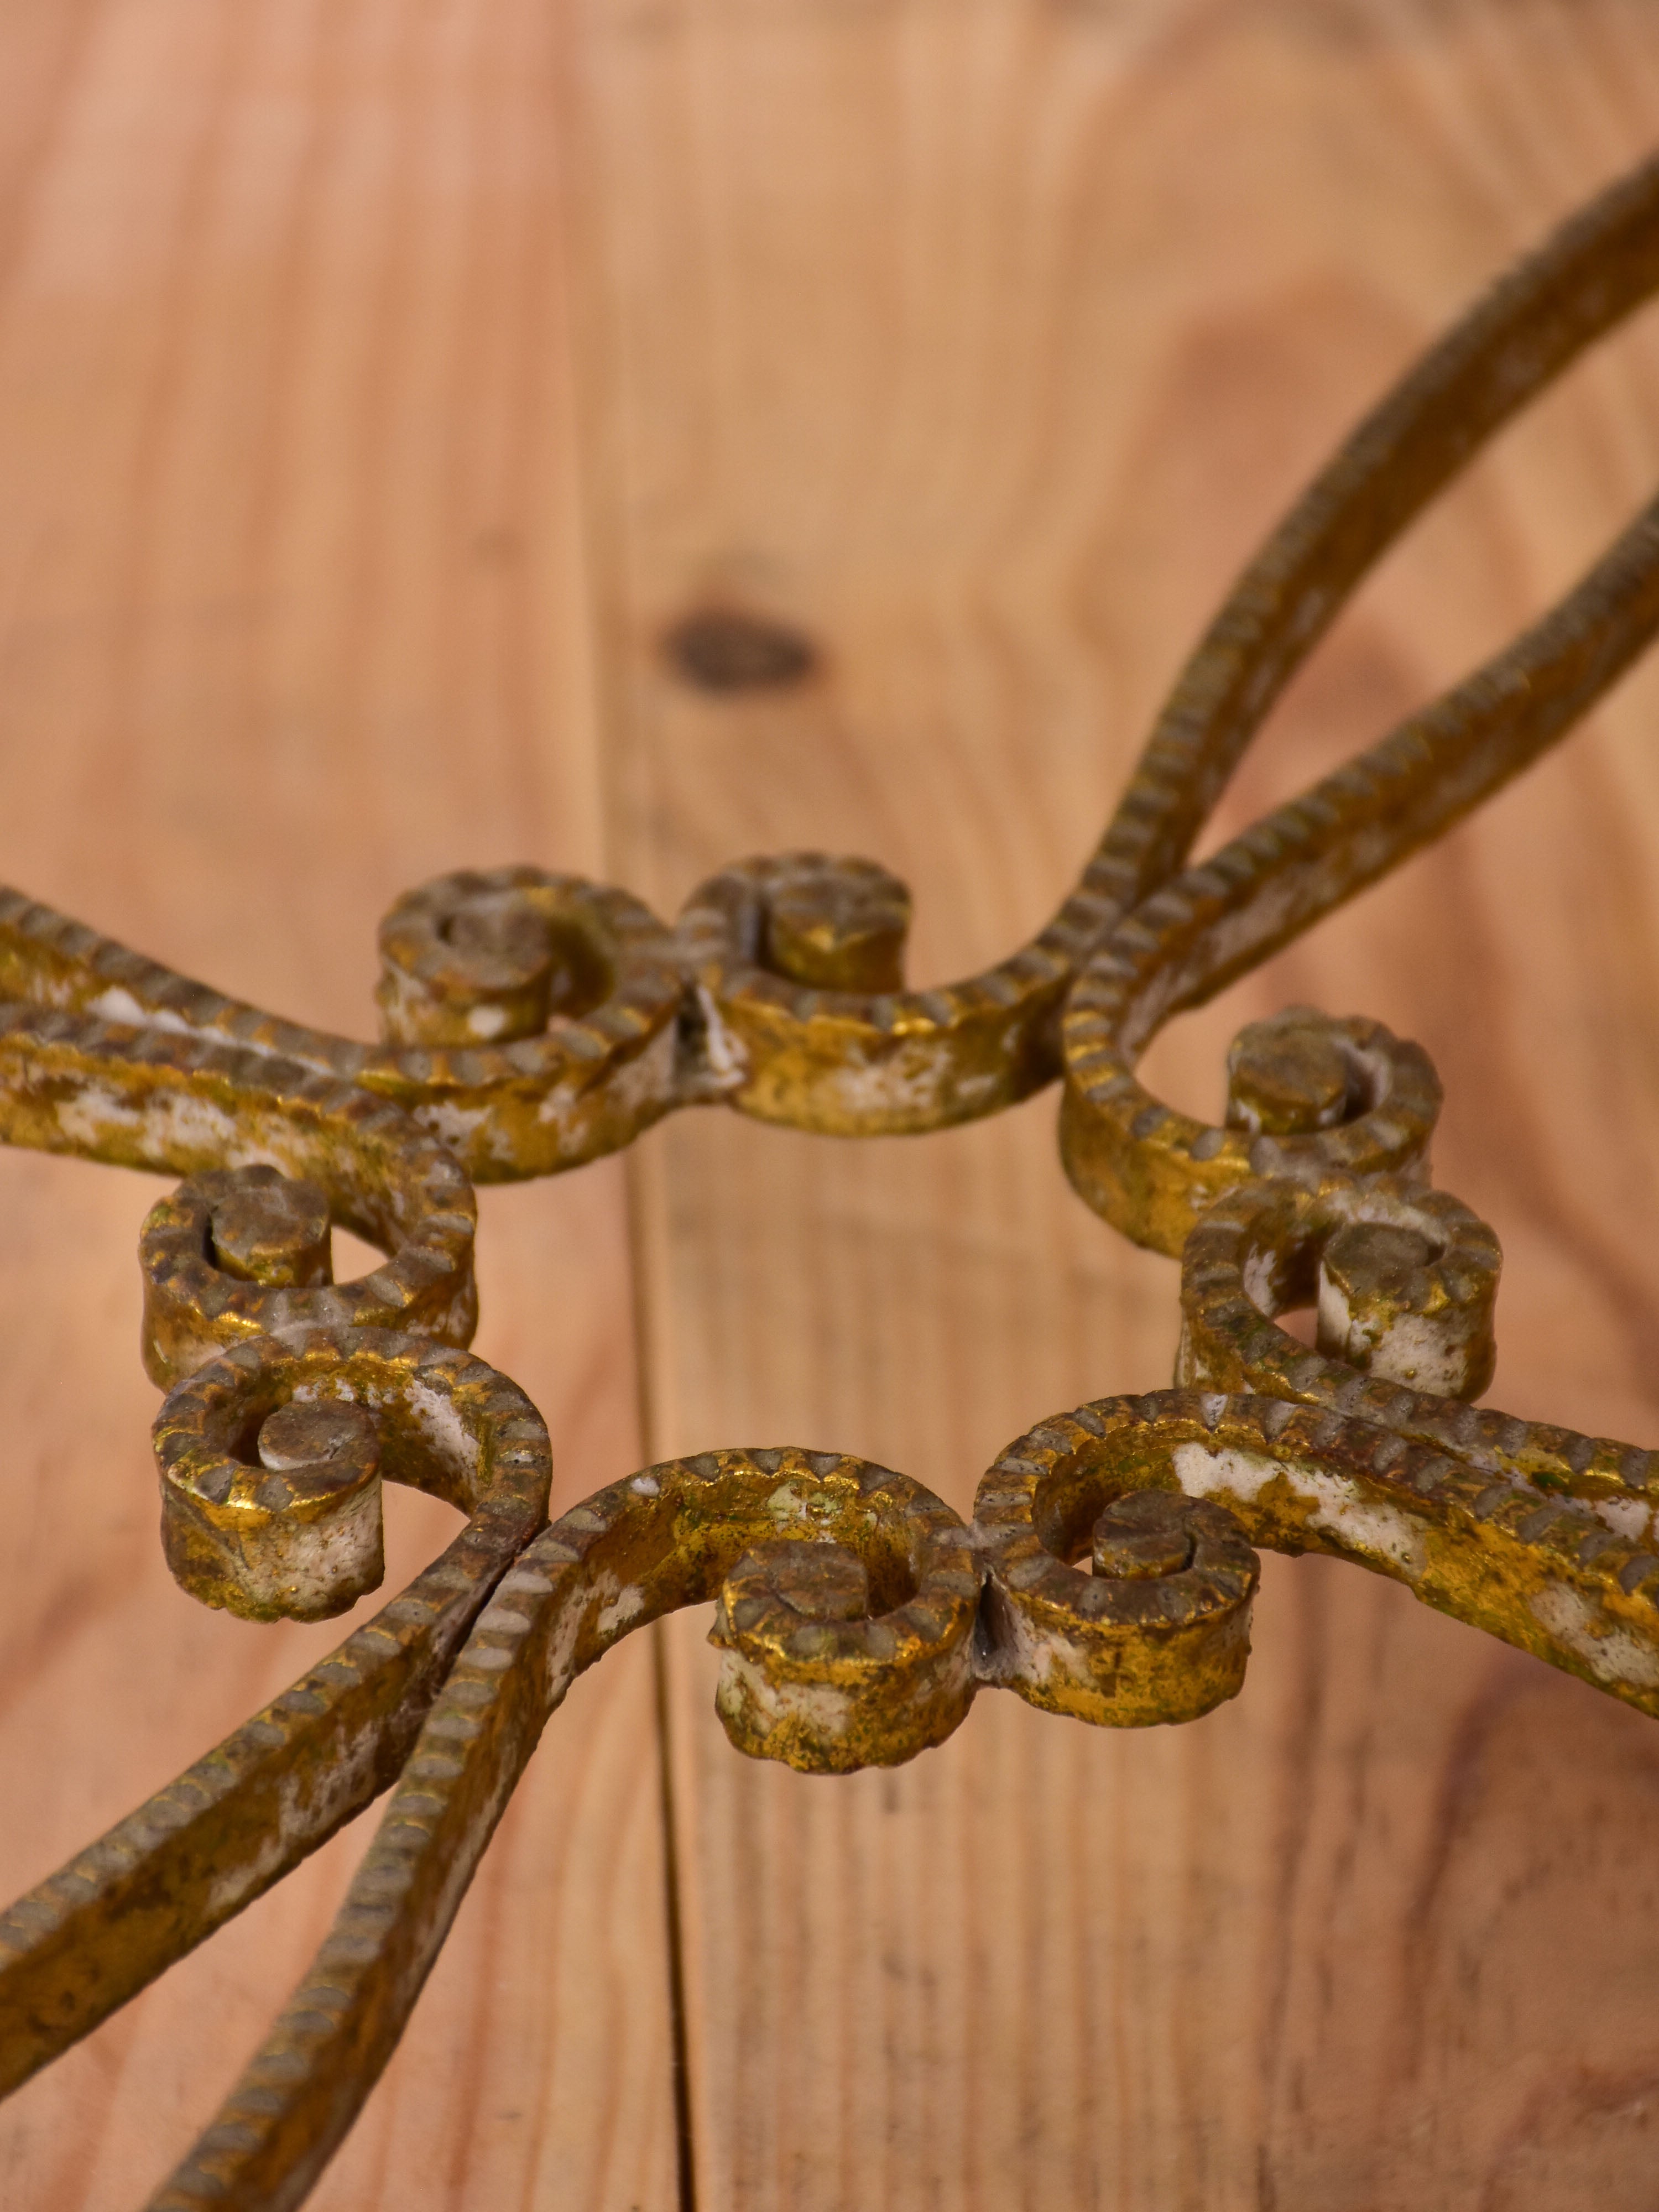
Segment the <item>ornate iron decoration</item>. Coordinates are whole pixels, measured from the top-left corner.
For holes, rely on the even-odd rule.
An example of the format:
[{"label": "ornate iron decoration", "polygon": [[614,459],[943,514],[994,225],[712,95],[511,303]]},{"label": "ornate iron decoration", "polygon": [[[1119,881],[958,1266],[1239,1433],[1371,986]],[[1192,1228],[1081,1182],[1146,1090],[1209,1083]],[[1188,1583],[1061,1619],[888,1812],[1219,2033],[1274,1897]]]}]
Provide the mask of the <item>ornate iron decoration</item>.
[{"label": "ornate iron decoration", "polygon": [[[267,1708],[0,1917],[0,2087],[13,2087],[88,2031],[395,1783],[389,1806],[327,1942],[213,2124],[151,2203],[168,2212],[299,2204],[385,2066],[514,1784],[572,1680],[625,1634],[684,1605],[714,1601],[720,1718],[739,1750],[823,1773],[905,1760],[951,1733],[986,1684],[1097,1724],[1192,1720],[1240,1687],[1261,1547],[1331,1553],[1406,1583],[1422,1600],[1659,1716],[1659,1457],[1472,1406],[1492,1376],[1498,1243],[1428,1176],[1440,1087],[1426,1054],[1373,1023],[1294,1008],[1234,1041],[1224,1124],[1206,1127],[1152,1099],[1134,1073],[1148,1039],[1458,820],[1564,734],[1659,629],[1659,502],[1642,514],[1558,605],[1484,668],[1195,869],[1182,864],[1227,777],[1278,694],[1370,564],[1492,432],[1659,283],[1659,161],[1617,185],[1497,285],[1364,422],[1249,565],[1185,670],[1081,883],[1037,938],[986,973],[939,990],[902,988],[908,892],[873,862],[801,854],[733,865],[696,891],[672,931],[625,892],[526,867],[448,876],[402,898],[380,927],[382,1044],[321,1035],[226,998],[12,892],[0,909],[0,1136],[185,1178],[143,1224],[144,1362],[167,1398],[155,1427],[167,1559],[185,1590],[251,1619],[330,1617],[380,1583],[383,1481],[434,1491],[467,1515],[466,1528],[411,1586]],[[984,1475],[972,1527],[907,1477],[833,1452],[719,1450],[636,1472],[544,1526],[550,1467],[545,1425],[520,1389],[465,1352],[476,1321],[473,1183],[559,1173],[619,1147],[676,1106],[720,1101],[763,1119],[845,1135],[925,1131],[996,1111],[1060,1076],[1064,1166],[1088,1205],[1135,1242],[1180,1258],[1183,1332],[1174,1390],[1095,1402],[1041,1421]],[[359,1282],[331,1281],[329,1226],[342,1223],[387,1255]],[[1317,1349],[1305,1349],[1275,1317],[1316,1303]]]}]

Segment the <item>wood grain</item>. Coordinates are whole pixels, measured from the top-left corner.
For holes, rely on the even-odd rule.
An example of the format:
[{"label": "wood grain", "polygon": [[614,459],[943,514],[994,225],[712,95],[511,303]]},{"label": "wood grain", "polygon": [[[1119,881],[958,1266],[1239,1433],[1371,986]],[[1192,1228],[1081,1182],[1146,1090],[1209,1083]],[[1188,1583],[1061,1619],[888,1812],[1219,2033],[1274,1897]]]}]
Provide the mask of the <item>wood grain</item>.
[{"label": "wood grain", "polygon": [[[0,277],[0,732],[8,775],[0,873],[105,928],[265,1005],[369,1036],[375,918],[399,891],[442,867],[526,857],[600,873],[596,730],[576,514],[545,21],[533,5],[198,5],[196,0],[100,0],[66,10],[21,7],[0,21],[3,273]],[[21,1153],[0,1157],[9,1242],[0,1306],[8,1541],[0,1555],[0,1883],[13,1895],[158,1786],[339,1640],[343,1624],[265,1630],[203,1611],[174,1589],[161,1561],[148,1430],[156,1403],[137,1366],[137,1227],[159,1182]],[[313,2202],[340,2212],[560,2205],[659,2212],[677,2199],[661,1833],[650,1653],[632,1648],[578,1692],[512,1809],[404,2045]],[[0,2199],[23,2212],[140,2203],[207,2121],[319,1942],[368,1835],[362,1821],[0,2112]],[[623,1181],[614,1163],[566,1183],[483,1196],[481,1352],[531,1390],[553,1431],[556,1500],[566,1504],[639,1462]],[[392,1589],[440,1549],[455,1522],[447,1508],[398,1495],[388,1505]]]},{"label": "wood grain", "polygon": [[[665,907],[729,854],[806,843],[872,853],[917,890],[916,981],[969,972],[1036,925],[1079,866],[1165,685],[1231,573],[1337,435],[1480,283],[1659,130],[1659,47],[1651,11],[1607,5],[1164,7],[617,5],[584,19],[586,258],[610,380],[593,379],[620,866]],[[1648,2201],[1658,2056],[1645,1839],[1659,1765],[1642,1723],[1340,1567],[1270,1562],[1249,1684],[1237,1705],[1176,1735],[1094,1736],[988,1695],[955,1740],[906,1771],[835,1786],[733,1761],[714,1721],[702,1623],[675,1624],[673,1752],[699,2203],[750,2207],[1548,2207]],[[965,1508],[979,1471],[1012,1433],[1086,1396],[1166,1381],[1175,1339],[1174,1269],[1119,1245],[1064,1190],[1047,1099],[981,1129],[854,1148],[703,1117],[657,1132],[636,1160],[648,1260],[654,1449],[799,1441],[903,1468]],[[1160,1043],[1150,1065],[1177,1104],[1215,1110],[1224,1042],[1242,1019],[1296,999],[1379,1015],[1431,1047],[1449,1082],[1442,1177],[1495,1221],[1510,1250],[1497,1403],[1651,1437],[1652,893],[1658,820],[1651,670],[1489,817]],[[1624,336],[1496,453],[1379,574],[1289,698],[1216,825],[1222,836],[1383,729],[1534,613],[1650,489],[1659,449],[1651,329]],[[656,639],[710,600],[784,620],[818,641],[823,674],[797,692],[710,699],[675,684]]]},{"label": "wood grain", "polygon": [[[805,843],[872,852],[916,888],[915,980],[965,973],[1044,918],[1103,820],[1159,696],[1233,569],[1352,416],[1501,262],[1659,133],[1659,23],[1632,0],[473,0],[18,1],[0,22],[0,872],[143,948],[283,1011],[365,1033],[375,915],[436,869],[524,858],[613,876],[665,911],[726,858]],[[702,1620],[666,1634],[673,1827],[663,1832],[649,1648],[617,1653],[554,1722],[393,2066],[315,2201],[329,2208],[666,2207],[686,2202],[676,2169],[665,1844],[677,1875],[694,2198],[703,2212],[934,2208],[1540,2212],[1649,2200],[1659,2066],[1650,1828],[1659,1747],[1639,1718],[1328,1562],[1269,1562],[1244,1695],[1197,1728],[1115,1738],[986,1695],[953,1741],[902,1771],[823,1784],[735,1759],[717,1728]],[[480,1344],[547,1412],[564,1502],[653,1452],[792,1440],[867,1453],[965,1504],[994,1451],[1042,1413],[1168,1376],[1175,1271],[1118,1244],[1064,1187],[1048,1097],[983,1128],[853,1147],[698,1114],[566,1183],[484,1194]],[[1490,814],[1158,1042],[1149,1067],[1176,1103],[1212,1109],[1231,1029],[1294,998],[1377,1015],[1429,1045],[1449,1087],[1439,1176],[1496,1224],[1508,1252],[1495,1402],[1650,1442],[1659,1069],[1659,672],[1649,670]],[[151,1184],[70,1162],[0,1156],[11,1257],[0,1286],[9,1541],[0,1557],[0,1881],[30,1882],[327,1648],[329,1630],[258,1631],[190,1607],[156,1551],[131,1249]],[[1217,837],[1308,781],[1510,633],[1650,492],[1659,455],[1659,341],[1644,323],[1574,375],[1386,565],[1301,680],[1223,807]],[[33,2212],[136,2203],[205,2117],[323,1929],[362,1842],[354,1831],[0,2112],[0,2197]],[[708,696],[674,673],[664,634],[711,604],[789,622],[817,644],[820,673],[793,690]],[[413,1501],[393,1522],[395,1575],[436,1549],[447,1516]]]}]

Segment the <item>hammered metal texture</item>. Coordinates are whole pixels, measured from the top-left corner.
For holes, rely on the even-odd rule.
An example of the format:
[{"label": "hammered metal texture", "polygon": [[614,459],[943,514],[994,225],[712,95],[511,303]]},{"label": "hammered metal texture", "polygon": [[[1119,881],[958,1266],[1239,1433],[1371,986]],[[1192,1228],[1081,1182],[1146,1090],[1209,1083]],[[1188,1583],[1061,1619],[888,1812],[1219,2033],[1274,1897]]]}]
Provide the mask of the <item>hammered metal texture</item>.
[{"label": "hammered metal texture", "polygon": [[[143,1361],[167,1396],[154,1428],[166,1559],[185,1592],[253,1620],[330,1618],[380,1583],[383,1482],[428,1489],[468,1516],[442,1557],[299,1683],[0,1917],[0,2089],[29,2078],[391,1788],[386,1812],[325,1944],[216,2119],[151,2203],[169,2211],[297,2206],[346,2133],[395,2045],[514,1784],[573,1680],[624,1636],[683,1606],[713,1604],[720,1718],[738,1750],[825,1776],[907,1760],[945,1739],[988,1686],[1098,1726],[1192,1722],[1240,1688],[1263,1549],[1326,1553],[1406,1583],[1424,1601],[1659,1717],[1659,1458],[1474,1405],[1492,1375],[1498,1237],[1429,1176],[1441,1085],[1425,1052],[1366,1018],[1292,1006],[1234,1041],[1224,1121],[1209,1127],[1159,1104],[1135,1073],[1151,1037],[1453,824],[1562,737],[1659,630],[1659,505],[1640,515],[1563,600],[1483,669],[1195,869],[1184,862],[1222,787],[1278,695],[1370,566],[1486,438],[1659,283],[1659,162],[1619,183],[1493,289],[1366,418],[1247,568],[1178,681],[1083,878],[1036,939],[981,975],[921,993],[903,985],[908,891],[876,861],[810,852],[745,859],[706,882],[671,929],[624,891],[526,866],[447,874],[401,897],[380,927],[380,1043],[334,1037],[233,1000],[12,891],[0,893],[0,1139],[181,1177],[143,1225]],[[1000,1109],[1060,1077],[1065,1170],[1090,1206],[1127,1237],[1182,1258],[1182,1340],[1174,1391],[1097,1401],[1038,1422],[984,1474],[971,1527],[908,1477],[830,1450],[720,1449],[627,1474],[546,1528],[547,1430],[518,1387],[473,1358],[475,1183],[559,1173],[623,1146],[672,1109],[723,1103],[761,1119],[839,1136],[925,1132]],[[334,1226],[386,1255],[358,1282],[332,1280]],[[1278,1326],[1293,1307],[1316,1309],[1313,1349]]]}]

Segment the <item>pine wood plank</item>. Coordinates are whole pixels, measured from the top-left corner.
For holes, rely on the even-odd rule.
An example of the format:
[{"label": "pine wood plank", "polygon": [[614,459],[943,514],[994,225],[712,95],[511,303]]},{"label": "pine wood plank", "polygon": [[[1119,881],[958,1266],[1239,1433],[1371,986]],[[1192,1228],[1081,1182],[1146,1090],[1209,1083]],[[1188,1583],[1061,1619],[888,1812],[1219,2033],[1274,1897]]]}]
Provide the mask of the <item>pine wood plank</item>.
[{"label": "pine wood plank", "polygon": [[[1659,50],[1650,12],[1626,5],[1056,6],[1013,0],[866,9],[595,0],[574,44],[585,120],[583,223],[595,521],[620,873],[665,908],[729,856],[805,843],[876,854],[917,890],[916,981],[968,972],[1037,923],[1080,862],[1173,672],[1234,568],[1346,425],[1484,278],[1659,130]],[[986,1696],[953,1741],[908,1769],[834,1785],[735,1760],[714,1722],[701,1621],[673,1629],[673,1751],[699,2203],[772,2207],[1543,2207],[1636,2201],[1648,2184],[1659,2052],[1647,1835],[1659,1747],[1639,1719],[1328,1563],[1268,1563],[1249,1683],[1237,1704],[1188,1730],[1113,1738]],[[1495,1221],[1509,1250],[1496,1403],[1651,1439],[1654,865],[1659,840],[1651,667],[1493,813],[1160,1043],[1152,1067],[1176,1103],[1215,1109],[1222,1046],[1239,1021],[1298,997],[1379,1015],[1431,1047],[1449,1084],[1441,1178]],[[1041,1413],[1169,1375],[1175,1271],[1121,1246],[1065,1192],[1046,1099],[989,1126],[919,1141],[837,1146],[706,1115],[658,1131],[637,1154],[654,1450],[793,1441],[866,1453],[966,1502],[992,1454]],[[1497,453],[1381,574],[1297,686],[1224,815],[1235,826],[1383,728],[1531,615],[1650,489],[1659,448],[1651,330],[1619,341]],[[659,648],[665,626],[713,600],[792,622],[819,643],[823,672],[796,691],[708,698],[676,681]]]},{"label": "pine wood plank", "polygon": [[[546,20],[519,0],[410,9],[385,0],[216,8],[192,0],[93,0],[71,9],[17,9],[0,26],[0,736],[8,764],[0,874],[163,957],[284,1012],[370,1034],[374,919],[399,890],[442,867],[529,858],[600,873],[595,748],[572,444]],[[41,1876],[334,1645],[343,1625],[265,1630],[206,1613],[176,1591],[161,1560],[147,1431],[156,1401],[137,1364],[137,1225],[161,1184],[80,1162],[0,1155],[9,1246],[0,1295],[0,1413],[8,1442],[8,1541],[0,1558],[0,1880],[8,1896]],[[508,1816],[399,2055],[313,2202],[334,2208],[665,2208],[677,2201],[660,1821],[650,1653],[632,1648],[577,1693]],[[190,2143],[307,1963],[368,1836],[362,1822],[0,2111],[0,2199],[24,2212],[137,2203]],[[623,1183],[614,1164],[562,1185],[483,1196],[480,1351],[531,1390],[554,1432],[556,1510],[638,1462]],[[454,1516],[432,1502],[394,1496],[388,1510],[392,1589],[447,1541]]]}]

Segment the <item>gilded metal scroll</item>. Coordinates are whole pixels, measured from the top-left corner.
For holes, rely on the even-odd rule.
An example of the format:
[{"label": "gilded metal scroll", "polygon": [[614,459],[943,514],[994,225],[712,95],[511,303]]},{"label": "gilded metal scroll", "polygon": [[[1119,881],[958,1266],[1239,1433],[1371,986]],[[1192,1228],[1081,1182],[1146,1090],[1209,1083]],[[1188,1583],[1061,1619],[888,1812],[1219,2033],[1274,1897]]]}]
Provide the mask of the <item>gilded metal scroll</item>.
[{"label": "gilded metal scroll", "polygon": [[[331,1936],[220,2113],[151,2205],[275,2209],[298,2205],[349,2128],[393,2048],[514,1785],[573,1680],[623,1637],[683,1606],[713,1603],[720,1718],[738,1750],[824,1775],[907,1760],[951,1734],[987,1686],[1097,1725],[1190,1722],[1240,1689],[1261,1549],[1328,1553],[1407,1583],[1425,1601],[1659,1717],[1659,1456],[1474,1405],[1492,1378],[1499,1250],[1493,1231],[1429,1179],[1440,1085],[1425,1053],[1373,1022],[1294,1006],[1235,1040],[1219,1126],[1170,1112],[1137,1079],[1150,1037],[1443,831],[1560,738],[1659,629],[1659,503],[1639,516],[1559,604],[1484,668],[1195,869],[1185,857],[1255,729],[1367,568],[1488,436],[1659,283],[1659,162],[1620,183],[1496,286],[1364,421],[1249,565],[1182,674],[1083,878],[1037,939],[980,976],[916,993],[902,979],[909,894],[876,862],[805,853],[743,860],[698,889],[672,929],[623,891],[525,866],[446,876],[402,897],[381,925],[380,1043],[333,1037],[225,997],[11,891],[0,894],[0,1138],[182,1178],[143,1224],[143,1362],[167,1396],[155,1428],[167,1560],[185,1592],[253,1620],[330,1618],[380,1584],[383,1481],[432,1490],[469,1516],[443,1555],[327,1660],[0,1917],[0,2089],[15,2087],[118,2008],[390,1786],[389,1805]],[[832,1134],[921,1132],[1000,1109],[1061,1075],[1064,1167],[1106,1222],[1182,1263],[1176,1389],[1097,1401],[1039,1422],[985,1474],[971,1526],[905,1476],[828,1451],[720,1450],[628,1474],[549,1526],[546,1428],[518,1388],[473,1358],[475,1183],[558,1173],[623,1146],[671,1109],[706,1103]],[[385,1255],[359,1282],[332,1281],[336,1224]],[[1313,1306],[1311,1349],[1277,1321]]]}]

